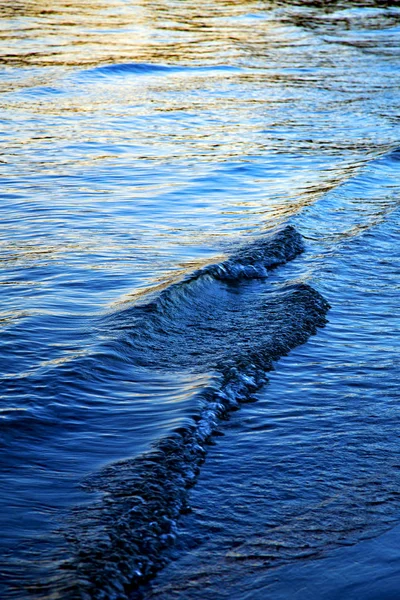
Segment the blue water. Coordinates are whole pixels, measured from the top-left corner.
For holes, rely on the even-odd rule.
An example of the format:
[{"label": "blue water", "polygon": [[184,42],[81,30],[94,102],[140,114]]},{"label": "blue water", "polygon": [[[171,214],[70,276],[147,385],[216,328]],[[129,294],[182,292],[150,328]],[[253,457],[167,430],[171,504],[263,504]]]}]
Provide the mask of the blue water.
[{"label": "blue water", "polygon": [[[360,175],[324,197],[323,206],[313,205],[295,220],[310,237],[308,255],[282,270],[282,278],[314,284],[331,303],[328,326],[276,364],[268,384],[258,396],[258,401],[235,414],[224,431],[225,435],[212,450],[191,497],[193,513],[182,520],[181,548],[171,566],[158,579],[150,598],[230,598],[233,589],[235,598],[335,598],[396,599],[399,590],[400,556],[396,549],[397,531],[388,544],[375,542],[373,559],[362,549],[335,551],[381,534],[398,523],[399,507],[400,457],[397,433],[400,425],[399,396],[399,356],[398,299],[400,256],[397,247],[399,208],[395,187],[400,167],[397,153],[370,164]],[[315,236],[315,221],[329,218],[330,231]],[[366,180],[369,187],[362,204],[356,201],[356,191]],[[221,472],[226,476],[221,486]]]},{"label": "blue water", "polygon": [[[69,3],[59,0],[51,5],[5,2],[0,9],[1,270],[0,541],[1,598],[131,598],[139,586],[157,575],[144,597],[251,598],[266,586],[271,568],[287,569],[380,534],[398,522],[398,327],[399,95],[399,9],[389,3],[337,3],[211,2],[126,3],[120,0]],[[280,231],[290,231],[281,252],[275,244]]]}]

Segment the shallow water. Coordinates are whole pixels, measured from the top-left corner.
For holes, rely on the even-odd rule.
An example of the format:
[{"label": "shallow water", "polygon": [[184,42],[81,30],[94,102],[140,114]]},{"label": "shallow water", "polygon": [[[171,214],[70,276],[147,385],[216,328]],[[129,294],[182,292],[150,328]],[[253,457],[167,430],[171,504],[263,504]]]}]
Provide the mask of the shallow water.
[{"label": "shallow water", "polygon": [[[200,8],[192,2],[71,2],[5,2],[0,9],[1,64],[0,101],[2,187],[1,220],[1,448],[0,498],[2,598],[26,598],[27,591],[39,597],[129,597],[138,582],[150,577],[170,558],[175,558],[145,593],[163,597],[239,598],[260,588],[269,568],[325,555],[342,543],[354,544],[398,522],[398,314],[399,84],[399,9],[386,3],[328,3],[205,2]],[[158,477],[166,501],[159,511],[172,523],[133,551],[135,521],[121,528],[132,506],[130,481],[140,489]],[[290,224],[303,236],[304,253],[289,236],[281,263],[271,264],[277,245],[268,246],[268,231]],[[166,457],[179,455],[179,470],[165,470],[160,439],[183,433],[188,450],[169,445]],[[227,434],[208,450],[204,466],[204,443],[215,428]],[[162,467],[148,469],[143,456],[152,446]],[[291,350],[289,355],[276,363],[268,385],[259,390],[272,361]],[[228,411],[241,401],[258,398],[226,421]],[[313,289],[331,304],[327,326],[322,329],[325,308]],[[134,518],[147,530],[155,511]],[[189,501],[195,511],[174,523]],[[102,537],[105,551],[93,552]],[[126,542],[125,558],[115,549]],[[233,277],[220,276],[227,264]]]}]

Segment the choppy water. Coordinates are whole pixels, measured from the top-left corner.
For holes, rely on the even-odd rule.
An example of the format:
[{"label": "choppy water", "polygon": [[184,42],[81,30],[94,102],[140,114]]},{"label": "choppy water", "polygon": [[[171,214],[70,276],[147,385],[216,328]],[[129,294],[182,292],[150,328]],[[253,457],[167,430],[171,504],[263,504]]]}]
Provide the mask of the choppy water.
[{"label": "choppy water", "polygon": [[346,3],[224,2],[85,2],[4,2],[0,8],[1,88],[1,350],[0,592],[2,598],[129,598],[139,594],[156,598],[263,598],[272,573],[284,571],[376,535],[399,522],[400,488],[398,360],[399,218],[400,11],[395,2]]}]

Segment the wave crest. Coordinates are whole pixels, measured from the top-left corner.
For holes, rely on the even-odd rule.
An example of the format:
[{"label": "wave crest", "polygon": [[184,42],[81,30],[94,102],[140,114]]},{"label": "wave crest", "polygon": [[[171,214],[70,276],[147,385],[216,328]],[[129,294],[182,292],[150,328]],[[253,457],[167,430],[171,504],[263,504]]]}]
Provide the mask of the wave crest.
[{"label": "wave crest", "polygon": [[253,400],[253,394],[267,382],[266,372],[272,369],[274,361],[305,341],[325,323],[328,304],[319,293],[307,285],[299,284],[269,289],[263,294],[246,289],[237,291],[236,284],[250,276],[264,277],[265,272],[297,256],[303,249],[302,237],[291,227],[287,227],[240,250],[223,264],[207,266],[182,282],[164,290],[156,300],[143,307],[134,307],[132,313],[123,312],[125,351],[136,359],[140,351],[144,363],[184,368],[197,362],[204,368],[216,373],[213,385],[201,391],[199,398],[201,409],[191,420],[154,444],[151,451],[135,458],[115,463],[86,479],[83,485],[90,491],[101,492],[102,497],[95,506],[75,510],[68,536],[77,547],[76,556],[67,567],[78,574],[79,597],[95,599],[116,598],[127,599],[132,597],[132,591],[151,578],[166,562],[169,548],[175,541],[178,516],[186,511],[188,490],[195,482],[212,436],[218,433],[221,422],[242,403]]}]

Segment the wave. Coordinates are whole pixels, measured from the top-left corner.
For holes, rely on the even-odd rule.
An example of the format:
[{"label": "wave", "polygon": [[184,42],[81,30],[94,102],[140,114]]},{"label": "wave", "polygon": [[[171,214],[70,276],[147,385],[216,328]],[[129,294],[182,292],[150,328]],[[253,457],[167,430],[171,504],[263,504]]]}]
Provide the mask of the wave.
[{"label": "wave", "polygon": [[382,157],[382,159],[388,161],[388,162],[393,161],[398,162],[396,161],[400,161],[400,148],[396,148],[389,152]]},{"label": "wave", "polygon": [[301,235],[291,226],[285,226],[285,227],[273,233],[255,241],[251,244],[241,249],[229,259],[221,264],[211,265],[206,267],[195,274],[192,278],[197,278],[208,273],[217,279],[231,282],[246,279],[258,278],[267,276],[269,271],[292,260],[304,250],[304,245]]},{"label": "wave", "polygon": [[307,339],[326,323],[328,304],[317,291],[304,284],[277,286],[261,284],[270,270],[294,258],[304,250],[301,236],[291,227],[286,227],[241,249],[223,263],[208,266],[166,289],[148,304],[135,306],[120,313],[108,321],[108,327],[115,327],[120,334],[113,340],[128,361],[141,361],[158,369],[195,368],[215,372],[213,383],[199,393],[200,412],[154,444],[150,451],[135,458],[112,464],[86,479],[82,484],[88,491],[101,493],[99,501],[88,508],[75,508],[67,535],[76,548],[75,558],[65,565],[68,571],[77,573],[77,597],[97,599],[113,598],[130,599],[134,590],[152,577],[167,562],[168,552],[176,537],[178,516],[187,510],[187,492],[195,482],[206,453],[206,447],[219,432],[219,428],[224,419],[242,403],[254,400],[254,395],[267,381],[266,372],[273,368],[273,362]]},{"label": "wave", "polygon": [[182,280],[169,286],[145,303],[137,304],[105,319],[105,332],[110,331],[121,336],[115,342],[115,348],[132,362],[147,367],[171,370],[191,369],[196,371],[225,370],[227,366],[239,361],[239,355],[259,353],[258,346],[268,344],[268,332],[264,324],[269,318],[268,311],[279,305],[278,296],[269,295],[266,303],[257,286],[252,287],[251,283],[264,280],[273,269],[295,258],[304,250],[302,238],[292,226],[287,226],[259,238],[234,253],[224,262],[209,265],[190,274]]},{"label": "wave", "polygon": [[230,71],[237,72],[242,72],[240,68],[227,65],[214,65],[198,67],[179,65],[166,65],[151,63],[136,63],[120,63],[104,65],[80,72],[80,76],[99,77],[107,77],[131,75],[158,75],[178,73],[182,72],[186,73],[217,72],[223,71],[224,72]]}]

